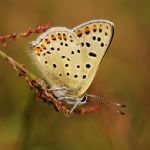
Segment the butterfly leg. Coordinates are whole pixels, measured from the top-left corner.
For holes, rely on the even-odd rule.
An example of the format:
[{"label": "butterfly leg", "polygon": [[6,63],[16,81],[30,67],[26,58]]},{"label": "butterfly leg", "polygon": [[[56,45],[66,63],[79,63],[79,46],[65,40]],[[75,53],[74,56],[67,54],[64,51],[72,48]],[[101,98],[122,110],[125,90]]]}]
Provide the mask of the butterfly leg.
[{"label": "butterfly leg", "polygon": [[70,96],[59,96],[58,99],[61,100],[67,101],[68,104],[74,104],[76,101],[76,97]]},{"label": "butterfly leg", "polygon": [[73,106],[70,111],[70,115],[71,114],[80,102],[80,100],[77,100],[76,97],[70,96],[63,96],[58,98],[59,100],[63,100],[67,102],[67,104],[69,104],[73,105]]},{"label": "butterfly leg", "polygon": [[[77,100],[78,101],[78,105],[86,104],[87,102],[87,98],[88,97],[83,96],[85,97],[80,98],[78,98],[74,96],[61,96],[57,98],[60,100],[62,100],[67,102],[67,104],[72,104],[72,105],[76,104]],[[84,98],[85,98],[86,98],[85,100]]]},{"label": "butterfly leg", "polygon": [[71,114],[80,102],[79,100],[76,100],[76,97],[70,96],[65,96],[57,98],[60,100],[64,100],[65,101],[69,104],[72,104],[73,106],[70,111],[70,115]]},{"label": "butterfly leg", "polygon": [[53,94],[58,98],[62,96],[66,95],[66,94],[68,90],[68,88],[66,87],[60,87],[56,88],[51,89],[50,87],[47,91],[52,93]]},{"label": "butterfly leg", "polygon": [[70,113],[71,114],[77,106],[79,102],[80,101],[76,101],[75,105],[71,108]]},{"label": "butterfly leg", "polygon": [[67,90],[67,88],[65,87],[59,87],[61,88],[57,88],[51,89],[51,88],[47,90],[50,91],[58,91],[63,90]]}]

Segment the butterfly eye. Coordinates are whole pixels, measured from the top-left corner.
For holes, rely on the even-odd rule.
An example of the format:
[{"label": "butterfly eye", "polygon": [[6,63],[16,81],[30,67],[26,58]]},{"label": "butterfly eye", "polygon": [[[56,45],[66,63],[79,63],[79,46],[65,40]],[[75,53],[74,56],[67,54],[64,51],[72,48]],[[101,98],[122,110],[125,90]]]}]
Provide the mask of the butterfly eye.
[{"label": "butterfly eye", "polygon": [[87,95],[85,94],[81,101],[83,103],[85,103],[87,100]]}]

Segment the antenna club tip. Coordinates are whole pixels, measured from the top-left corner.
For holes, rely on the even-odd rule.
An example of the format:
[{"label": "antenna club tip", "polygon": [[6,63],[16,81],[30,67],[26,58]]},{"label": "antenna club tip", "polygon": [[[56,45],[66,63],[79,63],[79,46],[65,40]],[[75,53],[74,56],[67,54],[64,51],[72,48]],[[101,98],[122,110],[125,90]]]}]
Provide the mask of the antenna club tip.
[{"label": "antenna club tip", "polygon": [[125,113],[121,111],[118,112],[122,115],[125,115]]},{"label": "antenna club tip", "polygon": [[126,107],[126,105],[122,104],[116,103],[117,106],[122,107]]},{"label": "antenna club tip", "polygon": [[126,107],[126,105],[121,104],[120,106],[122,107]]}]

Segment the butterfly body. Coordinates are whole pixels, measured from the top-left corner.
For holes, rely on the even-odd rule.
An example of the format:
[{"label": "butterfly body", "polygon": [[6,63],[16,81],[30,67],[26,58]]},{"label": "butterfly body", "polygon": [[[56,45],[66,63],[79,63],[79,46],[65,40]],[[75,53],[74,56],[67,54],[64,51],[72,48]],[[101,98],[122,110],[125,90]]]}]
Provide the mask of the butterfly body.
[{"label": "butterfly body", "polygon": [[98,67],[108,48],[111,42],[113,36],[114,30],[114,26],[112,22],[104,20],[93,20],[80,25],[72,29],[68,29],[64,27],[53,27],[48,30],[37,38],[37,40],[32,42],[33,55],[34,61],[40,70],[43,74],[46,80],[51,87],[53,94],[58,98],[65,100],[69,103],[77,102],[83,104],[87,99],[86,92],[93,80],[96,74]]}]

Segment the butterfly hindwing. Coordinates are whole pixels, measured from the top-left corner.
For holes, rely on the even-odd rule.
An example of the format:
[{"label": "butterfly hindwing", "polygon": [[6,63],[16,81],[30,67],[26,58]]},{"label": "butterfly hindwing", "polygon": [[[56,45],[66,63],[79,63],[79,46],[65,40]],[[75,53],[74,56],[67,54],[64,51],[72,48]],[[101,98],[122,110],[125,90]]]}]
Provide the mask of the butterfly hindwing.
[{"label": "butterfly hindwing", "polygon": [[82,59],[84,60],[82,72],[86,77],[86,80],[82,80],[81,84],[80,94],[83,94],[88,88],[93,80],[99,65],[107,50],[111,42],[113,36],[114,30],[114,26],[111,22],[103,20],[94,20],[82,24],[72,29],[74,33],[75,33],[80,43],[81,47],[82,55]]}]

